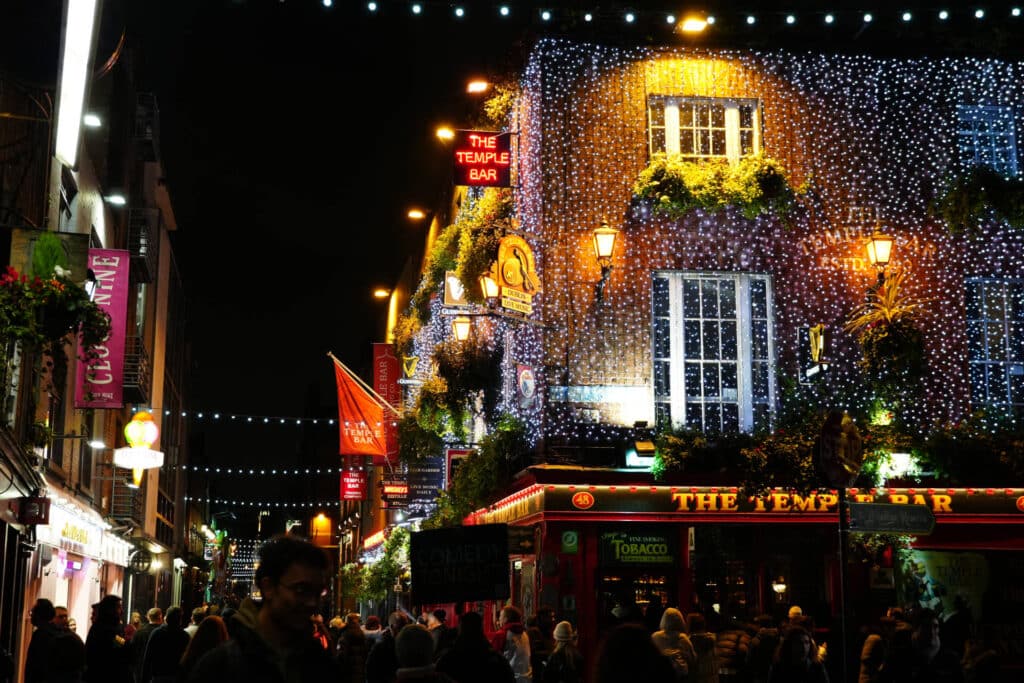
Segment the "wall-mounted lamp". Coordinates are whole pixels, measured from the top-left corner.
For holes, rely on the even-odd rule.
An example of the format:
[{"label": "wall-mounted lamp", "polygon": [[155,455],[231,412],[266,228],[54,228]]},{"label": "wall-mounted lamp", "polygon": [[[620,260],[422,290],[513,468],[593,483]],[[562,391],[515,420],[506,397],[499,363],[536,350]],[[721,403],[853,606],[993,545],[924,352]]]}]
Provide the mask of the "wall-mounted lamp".
[{"label": "wall-mounted lamp", "polygon": [[457,316],[452,322],[452,328],[454,337],[459,343],[464,342],[469,338],[472,327],[472,320],[467,316]]},{"label": "wall-mounted lamp", "polygon": [[784,577],[780,576],[773,580],[771,586],[773,591],[780,597],[785,593],[787,589],[787,585],[785,581]]},{"label": "wall-mounted lamp", "polygon": [[869,262],[878,270],[878,276],[879,284],[884,283],[885,275],[885,269],[890,261],[894,239],[890,236],[881,232],[879,224],[876,228],[875,233],[867,240],[866,245]]},{"label": "wall-mounted lamp", "polygon": [[601,268],[601,277],[596,286],[596,297],[599,302],[603,300],[605,285],[610,277],[615,244],[618,230],[609,226],[605,220],[593,233],[593,240],[596,258]]},{"label": "wall-mounted lamp", "polygon": [[500,292],[499,286],[495,279],[489,274],[484,274],[479,279],[479,281],[484,299],[489,301],[495,299],[499,296]]}]

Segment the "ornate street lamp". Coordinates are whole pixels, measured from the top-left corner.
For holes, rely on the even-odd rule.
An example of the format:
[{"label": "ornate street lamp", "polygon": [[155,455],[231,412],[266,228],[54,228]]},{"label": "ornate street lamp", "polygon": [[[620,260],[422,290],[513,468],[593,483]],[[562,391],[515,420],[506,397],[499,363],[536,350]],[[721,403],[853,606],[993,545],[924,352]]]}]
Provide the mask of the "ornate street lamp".
[{"label": "ornate street lamp", "polygon": [[610,276],[612,268],[612,259],[618,230],[610,227],[605,220],[601,225],[593,231],[593,240],[596,258],[601,269],[601,277],[596,286],[596,297],[598,301],[603,301],[604,288]]},{"label": "ornate street lamp", "polygon": [[884,283],[885,275],[885,269],[890,261],[894,239],[890,236],[879,231],[879,225],[873,235],[867,240],[866,245],[869,262],[878,270],[879,284]]},{"label": "ornate street lamp", "polygon": [[471,318],[463,315],[455,318],[452,323],[453,334],[457,342],[464,342],[469,338],[472,325]]}]

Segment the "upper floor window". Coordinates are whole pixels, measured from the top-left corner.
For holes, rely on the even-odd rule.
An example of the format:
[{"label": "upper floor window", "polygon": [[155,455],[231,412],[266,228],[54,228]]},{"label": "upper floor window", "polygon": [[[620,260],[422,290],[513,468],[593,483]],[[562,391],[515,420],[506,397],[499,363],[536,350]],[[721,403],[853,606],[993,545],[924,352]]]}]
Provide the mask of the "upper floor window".
[{"label": "upper floor window", "polygon": [[724,159],[734,163],[743,157],[755,155],[760,151],[760,111],[756,100],[651,96],[649,100],[648,113],[649,154],[663,153],[682,156],[685,160]]},{"label": "upper floor window", "polygon": [[773,322],[769,276],[765,275],[734,273],[656,272],[653,282],[653,341],[655,416],[658,427],[683,426],[709,432],[748,432],[769,427],[774,399],[774,385],[771,371],[774,353],[772,336]]},{"label": "upper floor window", "polygon": [[1010,106],[957,105],[958,125],[958,138],[960,161],[965,167],[986,166],[1006,176],[1016,176],[1018,171],[1016,153],[1014,112]]},{"label": "upper floor window", "polygon": [[973,278],[966,281],[966,301],[968,348],[972,406],[976,408],[985,407],[1002,407],[1015,414],[1018,420],[1024,419],[1024,279],[1013,280]]}]

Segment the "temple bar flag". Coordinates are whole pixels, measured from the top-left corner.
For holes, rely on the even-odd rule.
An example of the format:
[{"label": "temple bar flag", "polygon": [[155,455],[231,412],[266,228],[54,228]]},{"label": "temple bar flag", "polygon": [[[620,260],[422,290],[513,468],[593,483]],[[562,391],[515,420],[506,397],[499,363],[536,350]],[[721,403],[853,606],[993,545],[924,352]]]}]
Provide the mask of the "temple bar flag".
[{"label": "temple bar flag", "polygon": [[364,388],[362,384],[338,359],[331,355],[335,368],[338,395],[340,454],[347,456],[358,455],[368,455],[381,460],[386,459],[387,451],[384,422],[384,406]]}]

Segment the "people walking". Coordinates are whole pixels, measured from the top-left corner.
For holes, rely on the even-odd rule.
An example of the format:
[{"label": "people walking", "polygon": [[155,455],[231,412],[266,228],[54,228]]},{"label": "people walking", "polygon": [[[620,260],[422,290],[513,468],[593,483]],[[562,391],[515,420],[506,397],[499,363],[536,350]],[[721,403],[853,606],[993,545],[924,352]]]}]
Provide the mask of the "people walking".
[{"label": "people walking", "polygon": [[555,626],[553,633],[555,644],[554,649],[547,659],[542,670],[542,683],[581,683],[584,679],[584,662],[583,657],[576,645],[577,634],[570,622],[562,621]]},{"label": "people walking", "polygon": [[396,683],[455,683],[451,678],[435,669],[434,662],[435,642],[426,626],[418,624],[411,624],[402,628],[395,640],[396,657],[398,666],[396,670]]},{"label": "people walking", "polygon": [[637,623],[626,623],[614,627],[605,637],[599,647],[590,680],[594,683],[675,683],[676,677],[671,663],[658,649],[644,626]]},{"label": "people walking", "polygon": [[781,639],[780,632],[771,616],[767,614],[762,614],[755,618],[755,623],[758,629],[751,639],[747,654],[746,668],[752,683],[766,683],[774,656]]},{"label": "people walking", "polygon": [[123,607],[121,597],[114,595],[107,595],[96,604],[96,615],[86,637],[86,671],[85,680],[89,683],[131,683],[133,679],[131,649],[124,638],[122,625]]},{"label": "people walking", "polygon": [[345,680],[362,683],[366,678],[366,662],[369,650],[366,636],[362,629],[360,614],[352,612],[347,615],[345,625],[339,632],[336,643],[336,656]]},{"label": "people walking", "polygon": [[146,612],[146,623],[137,629],[129,644],[133,671],[136,679],[139,683],[143,681],[142,667],[147,644],[153,632],[163,624],[163,611],[158,607],[153,607]]},{"label": "people walking", "polygon": [[206,617],[198,624],[180,661],[180,680],[186,680],[203,656],[228,640],[228,632],[224,621],[221,617],[215,616]]},{"label": "people walking", "polygon": [[190,618],[190,622],[184,629],[190,638],[194,637],[199,625],[206,617],[206,608],[201,606],[193,609]]},{"label": "people walking", "polygon": [[476,612],[467,612],[460,616],[457,635],[450,650],[442,654],[436,665],[437,670],[446,674],[460,683],[514,683],[515,678],[510,666],[503,656],[494,650],[484,634],[482,616]]},{"label": "people walking", "polygon": [[829,679],[824,666],[818,656],[816,647],[810,633],[803,626],[790,625],[784,634],[775,659],[769,673],[768,683],[828,683]]},{"label": "people walking", "polygon": [[696,663],[696,654],[693,646],[686,632],[686,625],[682,614],[678,609],[670,607],[663,610],[659,625],[660,629],[652,634],[652,640],[662,654],[669,658],[673,665],[678,681],[686,680]]},{"label": "people walking", "polygon": [[203,657],[193,671],[189,680],[194,683],[224,683],[228,681],[244,681],[248,683],[286,683],[292,681],[314,681],[321,683],[340,680],[340,673],[332,657],[311,636],[310,618],[318,609],[327,584],[328,559],[323,550],[305,540],[293,535],[282,535],[265,542],[260,549],[260,563],[254,578],[263,598],[259,607],[249,598],[244,599],[233,617],[236,625],[232,638]]},{"label": "people walking", "polygon": [[143,674],[140,683],[176,683],[180,673],[180,662],[190,640],[189,636],[184,630],[182,609],[178,606],[172,606],[166,612],[163,625],[154,630],[148,641],[143,661]]},{"label": "people walking", "polygon": [[39,598],[30,611],[30,622],[34,628],[26,656],[24,678],[25,683],[42,683],[49,680],[50,666],[53,660],[54,643],[60,634],[60,629],[53,622],[57,613],[51,601],[44,598]]},{"label": "people walking", "polygon": [[435,643],[435,660],[439,658],[444,652],[450,649],[457,634],[456,631],[447,625],[447,612],[443,609],[436,609],[427,615],[427,627]]},{"label": "people walking", "polygon": [[507,606],[502,609],[499,619],[499,628],[492,637],[491,644],[510,664],[517,683],[532,683],[532,673],[529,638],[522,622],[522,612],[514,606]]},{"label": "people walking", "polygon": [[395,611],[388,616],[388,628],[384,630],[379,641],[369,652],[366,662],[366,683],[393,683],[398,666],[395,648],[395,639],[400,631],[412,621],[403,612]]},{"label": "people walking", "polygon": [[689,680],[695,683],[718,683],[719,679],[718,674],[719,665],[716,650],[716,639],[714,634],[708,632],[705,618],[702,614],[695,612],[687,615],[687,625],[689,633],[689,637],[694,649],[696,657],[695,665],[691,670]]}]

